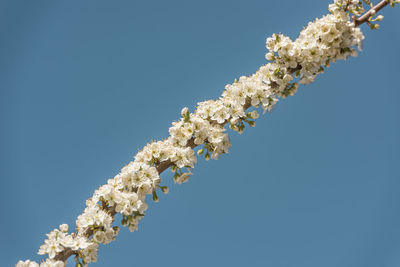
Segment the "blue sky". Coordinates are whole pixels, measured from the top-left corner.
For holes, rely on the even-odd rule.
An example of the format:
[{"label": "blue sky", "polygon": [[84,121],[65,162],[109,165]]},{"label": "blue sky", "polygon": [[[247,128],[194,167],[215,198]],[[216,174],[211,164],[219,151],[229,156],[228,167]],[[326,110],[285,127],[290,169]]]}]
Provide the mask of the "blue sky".
[{"label": "blue sky", "polygon": [[[2,214],[0,222],[0,253],[4,266],[11,266],[21,259],[41,259],[36,253],[48,232],[62,223],[73,225],[93,191],[112,177],[149,141],[167,137],[170,123],[178,118],[182,107],[194,108],[196,102],[218,98],[225,85],[240,76],[254,73],[265,61],[265,38],[279,32],[294,38],[309,21],[326,14],[329,1],[241,1],[223,0],[183,1],[29,0],[2,0],[0,4],[0,126],[0,199]],[[165,183],[171,186],[169,195],[162,195],[159,203],[152,203],[135,234],[123,229],[115,242],[100,248],[98,266],[175,266],[352,267],[394,267],[400,265],[400,105],[399,76],[400,10],[384,8],[385,18],[377,32],[363,26],[366,38],[363,52],[356,58],[334,64],[311,85],[301,86],[297,94],[278,103],[274,111],[259,118],[257,126],[240,135],[231,132],[232,148],[217,161],[199,161],[188,184],[172,185],[170,172],[163,175]]]}]

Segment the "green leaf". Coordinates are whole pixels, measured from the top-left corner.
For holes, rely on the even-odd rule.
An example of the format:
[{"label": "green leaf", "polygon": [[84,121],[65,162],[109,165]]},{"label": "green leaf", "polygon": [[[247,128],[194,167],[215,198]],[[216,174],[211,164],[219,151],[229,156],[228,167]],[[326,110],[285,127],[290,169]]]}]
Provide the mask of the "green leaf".
[{"label": "green leaf", "polygon": [[190,113],[188,109],[184,115],[184,122],[186,123],[190,121]]}]

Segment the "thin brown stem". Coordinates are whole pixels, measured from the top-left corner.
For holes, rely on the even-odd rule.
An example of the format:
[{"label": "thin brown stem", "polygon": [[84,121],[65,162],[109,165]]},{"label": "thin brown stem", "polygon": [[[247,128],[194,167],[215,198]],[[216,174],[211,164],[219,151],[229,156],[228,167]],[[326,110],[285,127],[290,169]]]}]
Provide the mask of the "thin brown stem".
[{"label": "thin brown stem", "polygon": [[[389,4],[389,0],[383,0],[374,6],[367,12],[360,17],[353,20],[356,27],[368,21],[370,17],[372,17],[374,14]],[[375,10],[375,13],[374,12]]]}]

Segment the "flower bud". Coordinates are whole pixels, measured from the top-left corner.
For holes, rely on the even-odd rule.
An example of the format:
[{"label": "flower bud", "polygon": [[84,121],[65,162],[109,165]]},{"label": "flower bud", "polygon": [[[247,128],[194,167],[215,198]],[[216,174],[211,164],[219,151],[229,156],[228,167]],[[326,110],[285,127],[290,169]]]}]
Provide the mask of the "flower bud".
[{"label": "flower bud", "polygon": [[159,202],[159,199],[156,192],[154,190],[152,194],[153,194],[153,201],[157,203]]},{"label": "flower bud", "polygon": [[257,119],[259,116],[258,112],[255,110],[254,111],[247,113],[247,116],[251,119]]},{"label": "flower bud", "polygon": [[272,61],[276,58],[275,57],[274,53],[270,52],[266,54],[265,58],[270,61]]},{"label": "flower bud", "polygon": [[200,156],[204,153],[204,149],[199,149],[197,152],[198,155]]},{"label": "flower bud", "polygon": [[98,232],[97,230],[93,236],[93,240],[98,243],[103,243],[105,238],[105,232],[104,232],[100,230]]},{"label": "flower bud", "polygon": [[60,231],[65,233],[68,232],[68,225],[66,224],[61,224],[59,227]]},{"label": "flower bud", "polygon": [[187,109],[189,108],[185,107],[181,110],[181,116],[184,117],[185,117],[185,116],[189,110]]},{"label": "flower bud", "polygon": [[164,194],[168,194],[169,192],[169,188],[166,186],[160,186],[161,190]]}]

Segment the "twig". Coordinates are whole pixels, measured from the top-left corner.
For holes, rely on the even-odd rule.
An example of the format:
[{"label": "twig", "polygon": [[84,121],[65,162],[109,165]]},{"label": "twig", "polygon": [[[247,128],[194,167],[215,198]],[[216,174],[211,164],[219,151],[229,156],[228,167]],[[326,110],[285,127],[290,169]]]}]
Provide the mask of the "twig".
[{"label": "twig", "polygon": [[373,16],[377,12],[389,4],[389,0],[383,0],[374,6],[367,12],[360,17],[358,18],[353,17],[353,21],[356,27],[368,21],[369,18]]}]

